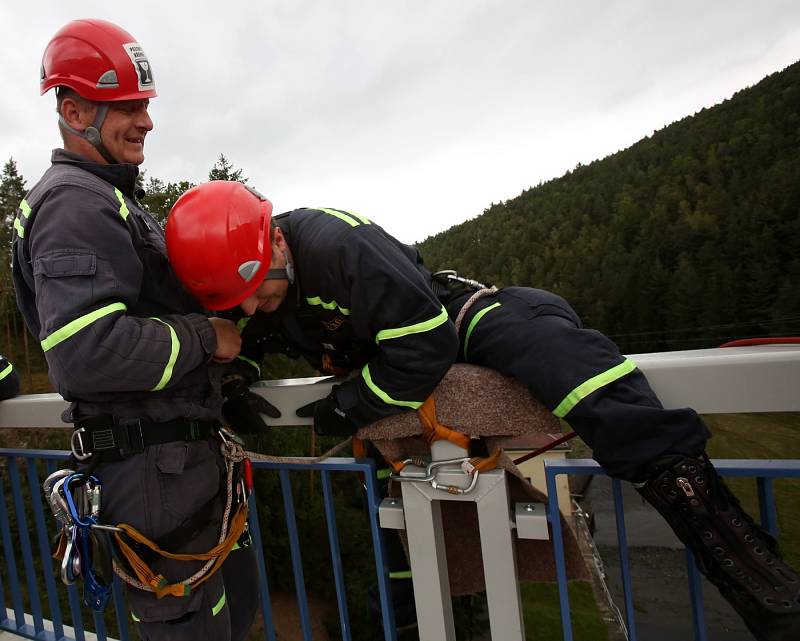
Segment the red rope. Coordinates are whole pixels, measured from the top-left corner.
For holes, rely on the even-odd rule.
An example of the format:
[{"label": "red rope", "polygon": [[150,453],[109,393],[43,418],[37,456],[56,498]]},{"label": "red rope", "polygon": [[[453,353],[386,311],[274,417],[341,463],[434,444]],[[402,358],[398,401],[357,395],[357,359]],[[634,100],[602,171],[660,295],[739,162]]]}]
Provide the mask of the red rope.
[{"label": "red rope", "polygon": [[749,338],[730,341],[720,345],[721,348],[747,346],[752,346],[774,344],[796,344],[800,343],[800,337],[763,337],[761,338]]},{"label": "red rope", "polygon": [[513,460],[514,465],[519,465],[519,464],[546,452],[563,443],[577,436],[577,433],[573,431],[555,440],[547,445],[522,456],[515,460]]}]

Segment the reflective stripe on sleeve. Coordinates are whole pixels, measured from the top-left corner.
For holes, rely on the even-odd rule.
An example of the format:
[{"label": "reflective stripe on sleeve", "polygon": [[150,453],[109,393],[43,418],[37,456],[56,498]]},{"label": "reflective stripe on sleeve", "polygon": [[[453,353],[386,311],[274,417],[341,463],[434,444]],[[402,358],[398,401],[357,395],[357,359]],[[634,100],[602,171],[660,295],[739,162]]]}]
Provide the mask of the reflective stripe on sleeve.
[{"label": "reflective stripe on sleeve", "polygon": [[161,378],[155,387],[150,391],[158,391],[164,388],[170,380],[173,372],[173,369],[178,357],[180,348],[180,342],[176,333],[172,326],[158,318],[152,317],[152,319],[166,325],[170,332],[171,348],[170,356],[162,374]]},{"label": "reflective stripe on sleeve", "polygon": [[261,369],[258,363],[251,359],[241,355],[239,355],[235,358],[242,360],[251,366],[257,371],[260,377]]},{"label": "reflective stripe on sleeve", "polygon": [[226,601],[226,594],[223,588],[222,595],[216,604],[212,608],[212,615],[215,616],[220,612],[225,605]]},{"label": "reflective stripe on sleeve", "polygon": [[118,188],[114,188],[115,193],[120,203],[119,213],[125,222],[129,214],[129,211],[125,202],[122,192]]},{"label": "reflective stripe on sleeve", "polygon": [[348,316],[351,314],[350,309],[344,308],[340,306],[335,300],[328,302],[324,301],[318,296],[314,297],[307,297],[306,299],[307,303],[313,306],[321,306],[323,309],[330,310],[338,309],[343,315]]},{"label": "reflective stripe on sleeve", "polygon": [[410,579],[412,578],[412,572],[409,568],[409,570],[399,571],[394,571],[389,573],[389,577],[391,580]]},{"label": "reflective stripe on sleeve", "polygon": [[412,334],[427,332],[447,322],[449,318],[446,309],[442,306],[441,311],[437,316],[431,319],[407,326],[391,329],[382,330],[377,333],[375,340],[376,344],[380,341],[403,337]]},{"label": "reflective stripe on sleeve", "polygon": [[238,328],[241,332],[245,328],[252,318],[251,316],[245,316],[239,320],[236,324],[237,330]]},{"label": "reflective stripe on sleeve", "polygon": [[0,380],[4,379],[6,377],[13,371],[13,367],[11,363],[9,363],[7,367],[0,371]]},{"label": "reflective stripe on sleeve", "polygon": [[372,223],[368,219],[360,215],[354,213],[325,208],[319,208],[319,211],[321,211],[337,218],[347,223],[353,227],[363,224],[367,225]]},{"label": "reflective stripe on sleeve", "polygon": [[99,319],[109,314],[119,311],[124,311],[128,308],[122,303],[113,303],[89,313],[74,320],[63,327],[57,330],[41,341],[41,346],[45,352],[49,350],[65,340],[69,339],[75,334]]},{"label": "reflective stripe on sleeve", "polygon": [[484,315],[493,309],[500,307],[502,303],[496,302],[491,305],[479,310],[472,319],[467,329],[466,336],[465,336],[463,352],[465,361],[467,361],[467,350],[471,334],[477,324]]},{"label": "reflective stripe on sleeve", "polygon": [[[31,212],[31,208],[24,198],[20,203],[18,207],[21,213],[21,216],[26,219],[30,217]],[[19,217],[14,219],[13,227],[16,232],[20,238],[24,238],[25,234],[25,229],[21,222]]]},{"label": "reflective stripe on sleeve", "polygon": [[564,417],[581,401],[592,393],[605,386],[632,372],[636,367],[635,362],[626,358],[623,362],[589,379],[570,392],[553,411],[554,415],[560,418]]},{"label": "reflective stripe on sleeve", "polygon": [[368,365],[365,365],[362,371],[362,375],[365,382],[369,389],[384,402],[387,404],[415,409],[415,410],[422,406],[423,402],[395,400],[391,397],[383,390],[376,385],[372,380]]}]

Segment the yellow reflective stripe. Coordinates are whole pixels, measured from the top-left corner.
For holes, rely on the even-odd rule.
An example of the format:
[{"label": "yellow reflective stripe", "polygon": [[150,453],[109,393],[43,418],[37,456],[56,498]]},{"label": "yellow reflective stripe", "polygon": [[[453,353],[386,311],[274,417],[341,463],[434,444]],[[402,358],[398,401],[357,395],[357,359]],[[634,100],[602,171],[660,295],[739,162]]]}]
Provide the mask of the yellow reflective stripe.
[{"label": "yellow reflective stripe", "polygon": [[339,306],[337,302],[333,300],[329,302],[324,301],[318,296],[314,297],[306,297],[306,301],[311,305],[316,306],[320,306],[327,310],[333,310],[338,308],[341,313],[346,316],[348,316],[352,313],[349,309]]},{"label": "yellow reflective stripe", "polygon": [[247,363],[253,367],[257,371],[259,376],[261,373],[260,365],[253,360],[241,355],[238,355],[237,358]]},{"label": "yellow reflective stripe", "polygon": [[28,218],[31,212],[31,209],[29,205],[25,199],[23,199],[20,203],[19,208],[21,211],[22,215],[26,218]]},{"label": "yellow reflective stripe", "polygon": [[553,411],[554,415],[560,418],[565,416],[582,400],[600,388],[607,385],[632,372],[636,367],[635,361],[626,358],[623,362],[589,379],[570,392]]},{"label": "yellow reflective stripe", "polygon": [[42,350],[47,351],[75,334],[99,319],[107,315],[117,311],[124,311],[128,308],[122,303],[113,303],[76,319],[51,334],[41,342]]},{"label": "yellow reflective stripe", "polygon": [[468,327],[464,342],[464,350],[463,348],[465,362],[467,359],[467,350],[471,334],[477,324],[484,315],[493,309],[498,307],[502,304],[496,301],[495,303],[482,309],[475,314]]},{"label": "yellow reflective stripe", "polygon": [[371,224],[371,221],[364,217],[351,212],[344,212],[332,209],[324,208],[319,208],[319,210],[340,219],[354,227],[363,224]]},{"label": "yellow reflective stripe", "polygon": [[126,204],[122,193],[118,188],[114,188],[115,193],[120,203],[120,208],[119,212],[124,221],[126,220],[128,215],[129,215],[129,211]]},{"label": "yellow reflective stripe", "polygon": [[251,319],[253,317],[249,316],[246,316],[242,318],[236,323],[237,328],[241,331],[240,332],[244,329]]},{"label": "yellow reflective stripe", "polygon": [[215,616],[221,611],[224,606],[226,602],[226,595],[224,589],[222,595],[217,603],[212,608],[212,615]]},{"label": "yellow reflective stripe", "polygon": [[133,611],[131,611],[131,617],[134,622],[138,622],[142,621],[137,617]]},{"label": "yellow reflective stripe", "polygon": [[7,376],[13,371],[13,366],[9,362],[9,365],[1,371],[0,372],[0,380],[4,379]]},{"label": "yellow reflective stripe", "polygon": [[379,481],[390,477],[392,473],[392,469],[388,468],[381,468],[376,471],[376,477]]},{"label": "yellow reflective stripe", "polygon": [[403,571],[395,571],[389,573],[389,579],[408,579],[412,578],[412,572],[410,569]]},{"label": "yellow reflective stripe", "polygon": [[385,340],[403,337],[407,335],[429,331],[447,322],[449,318],[446,309],[442,306],[441,312],[435,317],[429,320],[403,327],[378,331],[375,340],[377,344],[380,340]]},{"label": "yellow reflective stripe", "polygon": [[24,228],[20,222],[19,218],[15,218],[13,226],[17,233],[20,238],[24,238],[25,232]]},{"label": "yellow reflective stripe", "polygon": [[422,406],[423,402],[411,401],[406,401],[396,400],[392,398],[383,390],[374,383],[371,377],[368,364],[362,369],[362,375],[365,382],[369,389],[384,402],[387,404],[410,408],[415,410]]},{"label": "yellow reflective stripe", "polygon": [[172,377],[173,369],[178,357],[180,348],[180,342],[173,327],[164,321],[155,317],[150,317],[153,319],[167,326],[170,332],[171,348],[170,356],[163,372],[161,378],[155,387],[150,391],[158,391],[164,388]]}]

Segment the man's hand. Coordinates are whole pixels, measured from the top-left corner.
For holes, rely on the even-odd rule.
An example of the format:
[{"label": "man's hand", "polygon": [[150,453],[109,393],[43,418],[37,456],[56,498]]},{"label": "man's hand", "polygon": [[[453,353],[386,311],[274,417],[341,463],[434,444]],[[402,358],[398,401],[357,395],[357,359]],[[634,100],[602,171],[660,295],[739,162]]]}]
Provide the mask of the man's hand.
[{"label": "man's hand", "polygon": [[351,436],[356,432],[357,428],[348,418],[343,410],[339,408],[334,387],[329,395],[325,398],[303,406],[296,410],[296,416],[304,418],[313,417],[313,427],[315,432],[320,435],[339,436]]},{"label": "man's hand", "polygon": [[257,433],[270,427],[264,422],[261,413],[273,418],[278,418],[282,415],[279,410],[260,395],[250,391],[248,382],[242,377],[236,376],[223,383],[222,390],[223,396],[227,399],[222,406],[223,416],[235,431],[241,433]]},{"label": "man's hand", "polygon": [[232,321],[212,316],[209,320],[214,328],[217,339],[217,348],[212,357],[215,362],[224,363],[231,362],[239,353],[241,349],[241,338],[240,331]]}]

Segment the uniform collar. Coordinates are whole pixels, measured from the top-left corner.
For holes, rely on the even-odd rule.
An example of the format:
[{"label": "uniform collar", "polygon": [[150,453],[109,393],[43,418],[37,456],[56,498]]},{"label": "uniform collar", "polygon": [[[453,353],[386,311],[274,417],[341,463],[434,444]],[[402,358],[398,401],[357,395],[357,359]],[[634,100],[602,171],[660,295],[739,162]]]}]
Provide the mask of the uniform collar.
[{"label": "uniform collar", "polygon": [[144,190],[140,188],[136,181],[139,174],[139,168],[135,165],[126,163],[114,164],[102,164],[93,162],[78,154],[58,148],[53,150],[51,160],[52,164],[66,164],[75,166],[89,172],[114,186],[130,198],[141,199],[145,194]]}]

